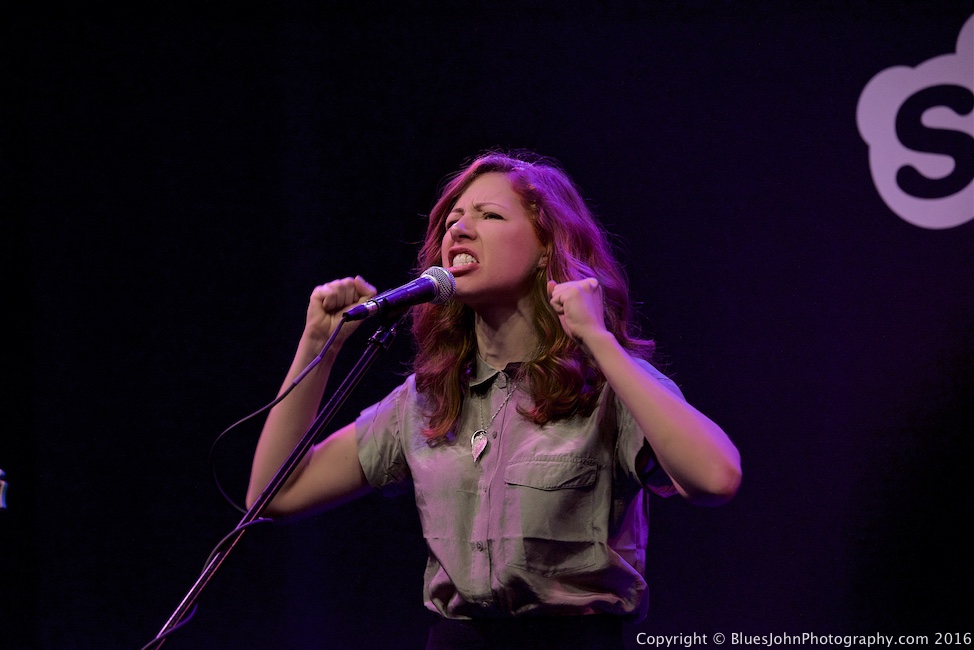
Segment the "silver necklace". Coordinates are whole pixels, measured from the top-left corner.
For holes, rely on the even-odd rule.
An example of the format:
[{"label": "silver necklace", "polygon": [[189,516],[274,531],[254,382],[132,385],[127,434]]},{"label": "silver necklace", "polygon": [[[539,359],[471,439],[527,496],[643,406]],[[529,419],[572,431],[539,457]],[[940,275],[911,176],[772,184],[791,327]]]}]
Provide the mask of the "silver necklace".
[{"label": "silver necklace", "polygon": [[474,432],[471,437],[472,454],[475,464],[482,457],[488,445],[488,436],[487,429],[491,426],[498,415],[505,407],[518,387],[515,382],[499,407],[493,414],[488,422],[484,424],[484,417],[483,404],[481,403],[479,411],[481,423],[482,427]]}]

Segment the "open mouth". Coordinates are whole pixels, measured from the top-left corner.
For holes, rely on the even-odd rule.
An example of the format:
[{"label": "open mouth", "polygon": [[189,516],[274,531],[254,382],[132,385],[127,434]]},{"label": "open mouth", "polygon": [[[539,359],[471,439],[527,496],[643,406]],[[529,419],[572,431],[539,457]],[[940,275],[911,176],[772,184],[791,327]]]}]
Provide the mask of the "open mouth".
[{"label": "open mouth", "polygon": [[468,253],[460,253],[453,258],[450,265],[454,268],[459,268],[478,263],[476,259]]}]

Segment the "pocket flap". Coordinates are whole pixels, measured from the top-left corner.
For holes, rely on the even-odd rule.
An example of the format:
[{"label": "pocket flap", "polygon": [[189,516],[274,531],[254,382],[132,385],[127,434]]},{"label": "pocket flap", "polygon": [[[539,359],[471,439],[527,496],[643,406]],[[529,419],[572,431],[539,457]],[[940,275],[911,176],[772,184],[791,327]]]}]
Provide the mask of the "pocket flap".
[{"label": "pocket flap", "polygon": [[512,460],[504,473],[505,483],[545,490],[586,487],[595,484],[597,472],[597,464],[594,459],[570,456],[544,456]]}]

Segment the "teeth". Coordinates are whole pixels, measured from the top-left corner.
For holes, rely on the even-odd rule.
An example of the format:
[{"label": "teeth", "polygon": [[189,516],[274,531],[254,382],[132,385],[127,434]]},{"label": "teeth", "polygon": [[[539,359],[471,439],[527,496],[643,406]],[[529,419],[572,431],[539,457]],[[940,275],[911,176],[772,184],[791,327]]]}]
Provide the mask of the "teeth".
[{"label": "teeth", "polygon": [[477,261],[472,255],[465,253],[461,253],[453,258],[452,262],[452,266],[456,267],[466,265],[477,263]]}]

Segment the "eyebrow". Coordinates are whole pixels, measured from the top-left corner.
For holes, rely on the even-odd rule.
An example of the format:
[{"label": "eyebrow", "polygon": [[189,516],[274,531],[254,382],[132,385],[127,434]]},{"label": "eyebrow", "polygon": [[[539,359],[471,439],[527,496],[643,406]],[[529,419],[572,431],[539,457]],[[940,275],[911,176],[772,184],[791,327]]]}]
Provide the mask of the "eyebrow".
[{"label": "eyebrow", "polygon": [[[507,207],[499,203],[491,202],[481,202],[473,205],[474,209],[479,212],[484,212],[483,207],[489,205],[493,205],[502,208]],[[455,207],[448,214],[458,213],[462,215],[466,212],[463,208]]]}]

